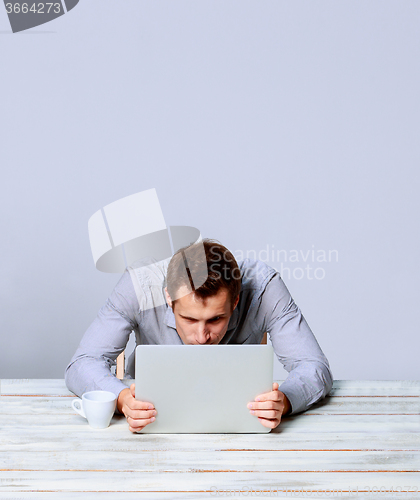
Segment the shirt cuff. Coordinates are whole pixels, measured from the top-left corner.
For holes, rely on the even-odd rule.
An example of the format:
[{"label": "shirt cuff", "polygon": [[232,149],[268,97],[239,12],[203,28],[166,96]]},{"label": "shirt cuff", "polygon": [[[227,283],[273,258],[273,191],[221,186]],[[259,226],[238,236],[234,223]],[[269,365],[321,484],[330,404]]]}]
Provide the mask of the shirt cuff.
[{"label": "shirt cuff", "polygon": [[101,390],[108,391],[114,393],[118,397],[119,393],[124,389],[128,387],[124,382],[113,375],[108,376],[110,377],[105,377],[101,379],[95,384],[99,388],[96,390]]},{"label": "shirt cuff", "polygon": [[[98,386],[96,390],[101,390],[108,391],[116,395],[117,401],[119,395],[122,390],[129,388],[126,384],[119,379],[114,376],[115,375],[110,375],[110,376],[102,379],[94,385]],[[117,414],[121,414],[116,406],[115,413]]]},{"label": "shirt cuff", "polygon": [[332,384],[332,376],[327,377],[325,373],[315,371],[311,374],[304,374],[291,371],[288,378],[281,385],[278,390],[284,393],[289,400],[292,408],[290,413],[287,415],[290,415],[305,411],[311,406],[322,399],[331,390]]},{"label": "shirt cuff", "polygon": [[293,383],[287,383],[287,379],[279,388],[278,390],[284,393],[288,399],[291,405],[291,410],[286,416],[292,415],[296,413],[300,412],[306,409],[306,397],[304,393],[300,387],[298,387]]}]

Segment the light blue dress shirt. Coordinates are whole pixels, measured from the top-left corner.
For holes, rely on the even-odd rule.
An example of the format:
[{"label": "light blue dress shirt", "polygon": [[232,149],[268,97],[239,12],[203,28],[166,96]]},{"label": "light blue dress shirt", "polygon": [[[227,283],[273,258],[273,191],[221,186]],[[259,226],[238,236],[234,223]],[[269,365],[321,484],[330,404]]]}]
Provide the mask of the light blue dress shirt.
[{"label": "light blue dress shirt", "polygon": [[[329,364],[309,326],[277,271],[261,261],[246,259],[238,263],[243,277],[239,301],[230,319],[227,331],[220,344],[260,344],[264,333],[268,332],[275,354],[289,374],[279,388],[289,399],[293,414],[307,410],[310,406],[327,395],[332,388],[333,378]],[[136,344],[184,344],[176,331],[175,319],[171,308],[166,304],[164,290],[168,259],[148,266],[127,268],[99,313],[84,335],[77,350],[65,371],[65,381],[68,389],[80,397],[87,391],[98,390],[112,391],[117,397],[127,386],[110,371],[117,357],[125,348],[131,332],[135,332]],[[134,378],[134,352],[127,361],[126,377]]]}]

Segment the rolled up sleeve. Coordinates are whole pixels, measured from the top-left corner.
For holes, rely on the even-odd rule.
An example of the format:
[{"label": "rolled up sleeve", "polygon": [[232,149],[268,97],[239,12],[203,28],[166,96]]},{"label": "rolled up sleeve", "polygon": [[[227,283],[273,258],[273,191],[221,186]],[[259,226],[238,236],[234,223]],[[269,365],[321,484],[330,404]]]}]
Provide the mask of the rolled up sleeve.
[{"label": "rolled up sleeve", "polygon": [[275,354],[289,374],[287,378],[278,389],[285,394],[290,401],[292,409],[290,414],[295,414],[306,410],[312,405],[326,396],[331,390],[333,383],[333,376],[328,361],[306,321],[299,308],[295,303],[281,277],[277,272],[269,282],[260,297],[259,312],[264,318],[264,326],[270,337]]}]

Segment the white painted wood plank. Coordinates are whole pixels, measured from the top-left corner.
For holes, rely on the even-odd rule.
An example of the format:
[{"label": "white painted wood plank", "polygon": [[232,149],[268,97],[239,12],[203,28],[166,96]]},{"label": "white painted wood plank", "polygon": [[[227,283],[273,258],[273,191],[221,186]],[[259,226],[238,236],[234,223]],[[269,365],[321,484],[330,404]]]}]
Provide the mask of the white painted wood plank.
[{"label": "white painted wood plank", "polygon": [[403,397],[398,396],[390,397],[384,396],[372,397],[368,396],[362,397],[355,397],[351,396],[345,397],[335,397],[328,396],[311,407],[304,413],[305,415],[322,414],[384,414],[416,414],[420,415],[420,397],[405,396]]},{"label": "white painted wood plank", "polygon": [[94,450],[110,452],[115,451],[152,450],[186,450],[190,451],[225,450],[289,450],[293,449],[322,450],[340,449],[377,450],[420,450],[420,420],[419,416],[379,415],[316,415],[285,418],[274,432],[263,434],[134,434],[129,431],[127,422],[123,416],[114,417],[109,428],[101,430],[92,429],[82,417],[69,415],[59,416],[52,414],[44,416],[40,419],[26,416],[0,417],[0,450],[5,451],[85,451]]},{"label": "white painted wood plank", "polygon": [[122,472],[48,471],[44,472],[32,471],[20,471],[16,472],[0,471],[0,484],[3,491],[116,491],[157,491],[162,492],[183,491],[212,492],[215,488],[219,490],[242,489],[267,490],[289,492],[303,490],[315,493],[319,490],[359,490],[370,491],[374,486],[389,489],[399,487],[412,490],[420,488],[420,477],[419,473],[401,472],[392,473],[386,472],[363,473],[355,472],[294,472],[236,473],[222,472]]},{"label": "white painted wood plank", "polygon": [[[420,380],[413,380],[387,381],[381,380],[377,381],[339,380],[335,380],[330,395],[341,396],[420,396]],[[2,379],[0,382],[0,395],[21,395],[68,396],[74,395],[66,387],[64,379]],[[122,380],[126,385],[130,385],[134,381],[129,379]],[[280,385],[283,380],[276,380]]]},{"label": "white painted wood plank", "polygon": [[[266,490],[237,491],[235,495],[234,490],[218,490],[214,489],[207,492],[159,492],[144,491],[132,492],[118,492],[117,500],[188,500],[220,498],[227,498],[230,500],[242,500],[249,497],[256,498],[315,498],[323,500],[331,500],[331,498],[345,498],[349,500],[364,500],[379,498],[382,500],[394,500],[397,498],[419,498],[420,494],[412,493],[396,493],[392,494],[374,493],[370,490],[370,495],[359,492],[349,493],[344,490],[340,493],[329,490],[325,493],[318,491],[305,493],[300,490],[295,492],[283,493]],[[0,494],[0,499],[5,500],[24,500],[28,499],[35,500],[116,500],[115,492],[44,492],[24,492]]]},{"label": "white painted wood plank", "polygon": [[67,388],[63,379],[2,379],[0,382],[0,395],[4,396],[11,395],[32,395],[55,396],[67,396],[74,395]]},{"label": "white painted wood plank", "polygon": [[21,451],[30,452],[52,451],[59,453],[66,451],[76,451],[81,452],[97,450],[105,453],[139,451],[144,452],[167,451],[171,449],[204,453],[211,452],[215,450],[238,450],[246,452],[256,450],[318,450],[328,452],[332,450],[360,451],[379,450],[411,450],[416,451],[420,450],[420,435],[413,433],[383,434],[374,434],[355,432],[339,433],[295,433],[287,435],[282,434],[281,438],[269,441],[263,440],[254,440],[244,435],[230,435],[238,438],[225,441],[222,435],[215,435],[209,440],[210,435],[180,435],[171,440],[167,439],[167,435],[155,435],[148,441],[144,439],[147,435],[133,435],[127,430],[124,435],[115,436],[115,440],[105,441],[103,436],[97,435],[95,439],[85,433],[77,432],[72,428],[68,428],[68,433],[71,438],[60,435],[48,435],[44,432],[41,437],[35,430],[30,436],[20,429],[16,432],[1,436],[0,445],[2,451],[10,453]]},{"label": "white painted wood plank", "polygon": [[[286,434],[290,431],[295,432],[311,433],[315,431],[328,433],[333,432],[355,432],[368,433],[372,431],[377,433],[390,432],[420,432],[420,419],[418,415],[407,415],[391,414],[387,415],[373,414],[314,414],[304,413],[295,416],[283,417],[279,426],[269,434],[276,433]],[[58,414],[54,412],[42,414],[20,414],[10,415],[4,414],[0,415],[0,424],[3,428],[8,427],[10,431],[15,428],[26,429],[39,427],[43,432],[59,430],[60,426],[73,426],[81,431],[85,429],[92,437],[101,433],[125,433],[128,427],[125,417],[121,415],[114,415],[109,428],[101,430],[91,428],[85,419],[76,413],[68,413]],[[203,436],[207,435],[211,438],[218,435],[228,437],[235,434],[159,434],[169,440],[173,436]],[[255,436],[256,439],[265,439],[262,434],[242,434],[249,437]]]},{"label": "white painted wood plank", "polygon": [[[343,398],[327,397],[300,415],[321,414],[319,415],[336,414],[407,414],[420,415],[420,397],[347,397]],[[22,414],[35,415],[48,414],[52,412],[58,415],[71,413],[77,415],[75,411],[71,408],[71,401],[76,397],[57,397],[51,396],[47,397],[35,396],[2,396],[0,399],[0,415],[18,415]]]},{"label": "white painted wood plank", "polygon": [[420,396],[420,380],[389,380],[370,381],[362,380],[334,380],[333,387],[330,392],[330,396]]},{"label": "white painted wood plank", "polygon": [[[271,434],[278,434],[285,435],[289,433],[311,433],[315,432],[330,433],[335,432],[339,433],[358,432],[365,434],[371,433],[382,434],[388,433],[411,432],[416,433],[420,431],[420,419],[418,415],[391,415],[362,414],[358,415],[344,414],[332,415],[303,414],[290,417],[284,417],[279,426],[266,436],[262,434],[155,434],[165,440],[178,439],[186,439],[185,436],[196,436],[196,440],[205,435],[212,439],[216,436],[223,436],[223,440],[229,440],[229,436],[243,435],[257,440],[274,439]],[[67,437],[65,429],[71,426],[73,431],[85,432],[93,438],[97,435],[104,437],[108,435],[118,436],[125,435],[128,429],[127,421],[123,415],[114,415],[111,421],[111,425],[106,429],[94,429],[89,426],[86,419],[77,414],[68,414],[58,415],[54,412],[49,414],[31,415],[26,414],[9,416],[10,415],[0,415],[0,424],[4,432],[10,433],[17,429],[21,432],[27,430],[32,432],[37,429],[43,434],[58,432],[63,432],[63,436]],[[130,436],[139,436],[128,431]],[[150,435],[152,440],[154,435]]]},{"label": "white painted wood plank", "polygon": [[[334,434],[330,436],[317,433],[313,433],[313,440],[306,434],[298,434],[280,440],[268,442],[258,442],[239,440],[229,443],[225,443],[219,439],[215,439],[214,442],[192,441],[187,443],[173,442],[169,443],[157,441],[158,436],[149,442],[145,442],[141,439],[118,439],[113,443],[103,443],[103,439],[90,440],[87,436],[85,442],[77,442],[63,439],[58,440],[53,437],[42,440],[35,437],[28,442],[21,436],[14,435],[2,440],[1,448],[3,452],[14,453],[20,451],[30,452],[51,451],[58,453],[69,451],[87,452],[97,450],[106,453],[113,453],[119,451],[130,451],[152,452],[159,451],[166,452],[171,444],[175,450],[192,451],[203,453],[211,452],[218,449],[226,449],[239,450],[247,452],[257,450],[317,450],[327,452],[331,450],[368,450],[409,450],[418,451],[420,447],[420,441],[417,436],[407,433],[384,437],[380,435],[367,435],[363,437],[360,433]],[[72,435],[72,439],[78,437]]]},{"label": "white painted wood plank", "polygon": [[77,451],[56,453],[58,451],[39,452],[16,451],[12,454],[0,451],[0,470],[27,470],[42,471],[77,470],[121,472],[194,471],[223,471],[237,472],[250,471],[255,472],[278,471],[288,472],[305,471],[317,472],[330,471],[410,471],[420,472],[420,451],[306,451],[208,451],[204,453],[200,449],[192,451],[168,450],[153,450],[117,451],[106,453],[102,451]]}]

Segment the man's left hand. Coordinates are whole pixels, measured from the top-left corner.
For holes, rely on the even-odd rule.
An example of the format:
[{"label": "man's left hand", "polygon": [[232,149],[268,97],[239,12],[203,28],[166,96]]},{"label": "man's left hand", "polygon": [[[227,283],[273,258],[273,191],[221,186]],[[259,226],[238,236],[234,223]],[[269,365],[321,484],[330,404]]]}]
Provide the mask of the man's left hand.
[{"label": "man's left hand", "polygon": [[263,426],[273,429],[277,427],[280,423],[282,415],[289,413],[291,410],[291,404],[285,394],[278,390],[279,386],[277,382],[274,382],[272,391],[257,396],[254,402],[251,402],[247,405],[250,410],[250,413],[258,417]]}]

